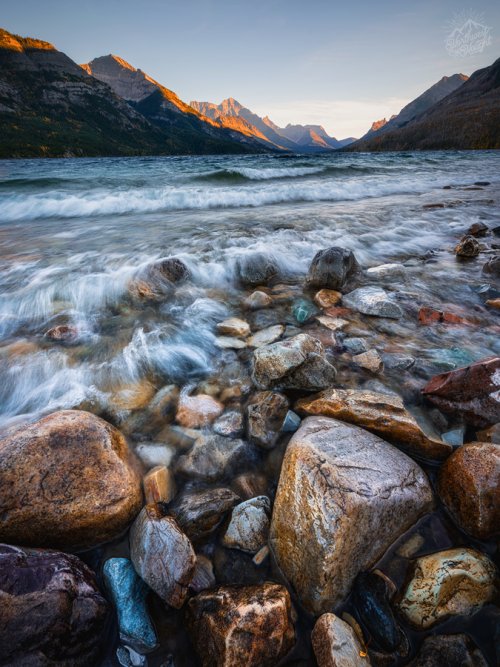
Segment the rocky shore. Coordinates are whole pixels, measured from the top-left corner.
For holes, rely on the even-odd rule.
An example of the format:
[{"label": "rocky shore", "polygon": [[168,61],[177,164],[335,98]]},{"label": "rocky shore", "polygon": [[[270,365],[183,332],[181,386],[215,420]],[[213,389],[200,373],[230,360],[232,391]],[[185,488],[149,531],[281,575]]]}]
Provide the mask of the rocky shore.
[{"label": "rocky shore", "polygon": [[[259,251],[240,256],[234,268],[239,300],[230,316],[217,321],[213,335],[220,359],[211,375],[168,382],[153,374],[121,387],[110,404],[91,402],[43,415],[36,422],[12,427],[0,438],[0,665],[77,665],[261,667],[279,665],[328,667],[498,665],[498,539],[500,528],[500,356],[469,360],[458,349],[446,349],[435,362],[405,348],[399,322],[411,320],[435,338],[451,327],[481,327],[499,335],[500,264],[498,229],[474,224],[455,245],[456,262],[482,262],[485,285],[483,312],[466,313],[461,307],[420,302],[417,290],[393,288],[394,280],[404,283],[408,268],[403,262],[364,268],[352,252],[336,245],[317,252],[301,281],[289,281],[271,255]],[[191,283],[190,268],[179,258],[167,258],[150,265],[130,280],[126,308],[155,310]],[[79,328],[61,323],[44,332],[46,345],[70,347],[78,343]]]}]

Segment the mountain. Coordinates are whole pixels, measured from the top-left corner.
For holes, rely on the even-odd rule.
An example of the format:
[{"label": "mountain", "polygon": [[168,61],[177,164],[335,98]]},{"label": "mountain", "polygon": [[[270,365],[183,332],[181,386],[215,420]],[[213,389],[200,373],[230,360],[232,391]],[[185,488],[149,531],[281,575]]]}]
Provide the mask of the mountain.
[{"label": "mountain", "polygon": [[347,150],[368,151],[403,150],[488,149],[500,149],[500,58],[490,66],[476,71],[457,88],[424,111],[407,120],[402,126],[389,127],[389,123],[371,137],[366,136],[347,148]]}]

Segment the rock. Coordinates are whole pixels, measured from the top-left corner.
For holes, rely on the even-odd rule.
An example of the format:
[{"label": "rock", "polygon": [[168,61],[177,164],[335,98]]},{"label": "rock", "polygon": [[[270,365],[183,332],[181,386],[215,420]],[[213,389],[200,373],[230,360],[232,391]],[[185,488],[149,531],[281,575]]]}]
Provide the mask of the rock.
[{"label": "rock", "polygon": [[133,647],[142,653],[146,653],[155,649],[158,644],[156,633],[148,614],[146,598],[149,592],[149,588],[135,571],[131,561],[127,558],[110,558],[105,563],[103,569],[103,577],[117,613],[120,638],[124,643]]},{"label": "rock", "polygon": [[244,320],[235,317],[231,317],[217,324],[217,329],[218,333],[225,335],[237,337],[247,337],[250,333],[250,327],[248,323]]},{"label": "rock", "polygon": [[147,660],[146,656],[139,653],[133,649],[128,646],[119,645],[116,651],[116,657],[119,663],[123,667],[147,667]]},{"label": "rock", "polygon": [[463,445],[445,462],[440,471],[438,488],[440,497],[455,521],[462,529],[477,539],[488,539],[500,531],[500,445],[476,442]]},{"label": "rock", "polygon": [[172,283],[177,284],[185,280],[190,276],[190,272],[186,264],[178,258],[174,257],[170,257],[165,259],[160,260],[152,265],[155,271],[159,272],[162,276],[165,279]]},{"label": "rock", "polygon": [[232,487],[241,498],[248,499],[260,495],[266,494],[268,489],[268,479],[262,474],[253,472],[251,473],[244,473],[238,476],[233,480]]},{"label": "rock", "polygon": [[217,488],[194,492],[186,492],[179,496],[169,508],[169,512],[173,515],[180,527],[194,543],[206,538],[218,528],[225,516],[239,501],[239,496],[227,488]]},{"label": "rock", "polygon": [[323,315],[316,318],[319,323],[332,331],[337,331],[341,330],[346,327],[350,323],[346,320],[341,318],[328,316],[329,315]]},{"label": "rock", "polygon": [[188,607],[188,626],[191,631],[192,639],[203,667],[273,667],[291,651],[295,641],[295,633],[293,623],[293,610],[288,592],[284,587],[277,584],[267,582],[263,584],[251,586],[224,586],[211,591],[203,592],[190,600]]},{"label": "rock", "polygon": [[205,555],[198,554],[196,558],[195,572],[190,584],[190,589],[197,593],[201,592],[203,590],[214,588],[216,583],[212,562]]},{"label": "rock", "polygon": [[459,547],[424,556],[416,560],[413,577],[410,581],[399,603],[399,609],[408,622],[419,629],[426,629],[451,615],[469,616],[475,613],[495,595],[496,568],[487,556],[469,548]]},{"label": "rock", "polygon": [[256,252],[243,255],[237,258],[235,268],[236,275],[240,283],[245,286],[249,286],[266,285],[273,280],[279,279],[280,275],[279,266],[274,258],[264,253]]},{"label": "rock", "polygon": [[359,366],[368,370],[372,372],[376,373],[381,370],[383,366],[383,362],[381,357],[377,350],[371,349],[366,352],[353,356],[353,362]]},{"label": "rock", "polygon": [[344,305],[365,315],[398,319],[402,317],[403,313],[399,305],[392,300],[387,292],[381,288],[369,286],[358,288],[344,296],[343,301]]},{"label": "rock", "polygon": [[45,337],[50,340],[55,342],[68,344],[72,344],[77,342],[78,336],[78,331],[77,327],[70,325],[58,325],[50,329],[45,333]]},{"label": "rock", "polygon": [[476,439],[481,442],[492,442],[490,443],[500,444],[500,423],[497,423],[492,426],[486,429],[477,432]]},{"label": "rock", "polygon": [[321,415],[338,419],[360,426],[372,432],[394,444],[412,455],[430,459],[442,460],[446,458],[453,452],[453,448],[448,444],[431,438],[425,435],[414,418],[405,408],[401,399],[395,395],[363,390],[356,390],[328,389],[316,395],[300,399],[295,406],[299,414],[314,415]]},{"label": "rock", "polygon": [[231,519],[223,539],[223,543],[226,547],[239,549],[248,553],[254,554],[267,544],[269,528],[269,516],[271,512],[271,505],[268,496],[259,496],[243,502],[238,505],[233,509]]},{"label": "rock", "polygon": [[438,375],[432,378],[422,390],[423,395],[443,412],[450,415],[462,418],[468,423],[479,428],[489,426],[500,421],[500,357],[492,357],[475,362],[469,366]]},{"label": "rock", "polygon": [[489,259],[483,266],[482,271],[486,274],[498,277],[500,277],[500,255],[495,255]]},{"label": "rock", "polygon": [[415,358],[408,355],[392,353],[387,354],[382,354],[382,361],[384,366],[384,370],[389,371],[399,371],[406,370],[412,367],[415,363]]},{"label": "rock", "polygon": [[269,548],[266,543],[256,554],[255,554],[252,560],[252,561],[256,566],[260,566],[261,565],[266,561],[270,554],[270,552]]},{"label": "rock", "polygon": [[325,613],[317,619],[311,636],[312,644],[318,667],[367,667],[371,664],[366,651],[361,645],[354,631],[351,626],[333,613]]},{"label": "rock", "polygon": [[247,348],[247,343],[239,338],[227,336],[220,336],[215,338],[215,344],[218,348],[223,349],[230,349],[239,350]]},{"label": "rock", "polygon": [[349,352],[354,355],[362,353],[367,351],[368,349],[366,341],[362,338],[350,337],[352,338],[345,338],[342,343],[347,350]]},{"label": "rock", "polygon": [[387,652],[395,652],[401,640],[399,630],[390,605],[386,581],[374,572],[364,572],[359,575],[354,586],[352,598],[360,617],[376,644],[383,650]]},{"label": "rock", "polygon": [[189,428],[197,428],[208,425],[221,415],[224,409],[224,405],[207,394],[200,394],[193,396],[186,395],[181,394],[178,408],[176,416],[176,420],[181,426]]},{"label": "rock", "polygon": [[406,273],[406,270],[403,264],[397,263],[390,263],[386,264],[380,265],[365,270],[368,277],[375,280],[392,282],[394,280],[400,280],[404,278]]},{"label": "rock", "polygon": [[177,386],[172,384],[161,388],[155,395],[148,406],[148,411],[151,416],[163,423],[166,421],[171,421],[175,415],[179,398],[179,390]]},{"label": "rock", "polygon": [[487,306],[496,310],[500,310],[500,298],[496,298],[494,299],[489,299],[485,302]]},{"label": "rock", "polygon": [[464,426],[445,432],[441,434],[441,439],[445,442],[451,445],[456,448],[462,445],[464,441],[464,437],[467,429]]},{"label": "rock", "polygon": [[272,298],[266,293],[262,291],[256,290],[245,299],[243,303],[244,307],[251,310],[256,310],[266,308],[271,306],[273,302]]},{"label": "rock", "polygon": [[212,425],[213,431],[217,434],[227,437],[237,437],[242,435],[244,431],[243,415],[240,410],[229,410],[221,415]]},{"label": "rock", "polygon": [[248,346],[258,348],[272,343],[279,339],[283,334],[286,328],[280,324],[278,325],[274,325],[265,329],[259,331],[249,338],[247,342]]},{"label": "rock", "polygon": [[172,460],[176,452],[174,448],[168,445],[161,443],[141,443],[136,447],[135,452],[136,454],[147,469],[150,469],[159,466],[169,467]]},{"label": "rock", "polygon": [[455,255],[460,258],[470,258],[478,256],[480,252],[480,247],[478,241],[474,237],[469,235],[465,235],[458,243],[455,248]]},{"label": "rock", "polygon": [[251,399],[247,409],[247,419],[248,439],[265,449],[270,449],[275,446],[278,440],[288,413],[289,403],[288,399],[281,393],[269,391],[255,393]]},{"label": "rock", "polygon": [[54,551],[28,549],[0,544],[0,661],[2,665],[36,666],[40,665],[85,667],[97,661],[104,638],[108,605],[98,588],[92,571],[77,557]]},{"label": "rock", "polygon": [[136,298],[154,301],[161,301],[173,290],[175,285],[184,281],[189,277],[190,271],[184,262],[178,258],[172,257],[155,262],[143,268],[131,282],[128,289],[131,295]]},{"label": "rock", "polygon": [[307,284],[311,287],[327,288],[333,290],[342,290],[347,284],[353,280],[360,270],[359,265],[352,251],[339,247],[330,247],[330,248],[319,251],[312,260],[306,280]]},{"label": "rock", "polygon": [[154,387],[146,380],[139,381],[123,385],[112,394],[109,400],[110,406],[114,413],[119,413],[123,411],[128,411],[142,409],[146,407],[150,402],[154,395]]},{"label": "rock", "polygon": [[325,351],[321,342],[307,334],[300,334],[292,338],[257,349],[254,353],[253,364],[253,382],[260,389],[267,389],[280,386],[284,388],[309,390],[320,389],[330,385],[335,381],[336,373],[335,369],[325,357]]},{"label": "rock", "polygon": [[324,309],[329,308],[338,304],[339,304],[342,298],[342,293],[336,290],[325,289],[321,289],[315,294],[314,298],[314,302],[320,307]]},{"label": "rock", "polygon": [[482,237],[486,236],[489,232],[489,227],[485,224],[481,222],[474,222],[469,228],[466,235],[477,237]]},{"label": "rock", "polygon": [[409,667],[489,667],[482,653],[468,636],[464,634],[454,634],[452,635],[432,635],[425,638],[419,651],[414,660],[409,663]]},{"label": "rock", "polygon": [[283,424],[281,430],[285,433],[292,433],[296,431],[300,427],[301,419],[294,411],[288,410]]},{"label": "rock", "polygon": [[430,325],[438,323],[457,324],[473,324],[473,322],[455,314],[435,309],[431,307],[423,307],[419,309],[418,317],[419,323],[425,325]]},{"label": "rock", "polygon": [[157,466],[152,469],[144,476],[143,481],[144,493],[147,504],[161,502],[169,503],[175,495],[175,481],[172,472],[166,466]]},{"label": "rock", "polygon": [[306,299],[300,299],[292,305],[292,313],[295,319],[299,324],[303,324],[309,320],[317,313],[317,309],[312,302]]},{"label": "rock", "polygon": [[119,431],[103,420],[87,412],[67,410],[54,413],[28,426],[23,426],[0,440],[0,540],[18,544],[56,547],[74,551],[90,548],[114,539],[124,532],[142,505],[141,477],[137,469],[138,464]]},{"label": "rock", "polygon": [[285,454],[273,510],[269,543],[281,571],[293,586],[305,608],[312,613],[319,614],[334,607],[345,599],[356,576],[374,563],[399,536],[433,505],[433,496],[427,478],[417,464],[391,445],[365,430],[328,418],[317,417],[306,419],[290,441]]},{"label": "rock", "polygon": [[216,434],[201,435],[188,453],[179,457],[176,467],[176,472],[188,477],[202,480],[208,482],[215,481],[243,467],[251,465],[256,460],[256,450],[252,445],[240,439],[224,437]]},{"label": "rock", "polygon": [[190,541],[186,535],[181,531],[174,518],[162,515],[157,504],[151,504],[144,507],[130,529],[130,554],[135,570],[139,575],[166,603],[178,610],[183,604],[188,592],[188,588],[194,573],[196,557]]}]

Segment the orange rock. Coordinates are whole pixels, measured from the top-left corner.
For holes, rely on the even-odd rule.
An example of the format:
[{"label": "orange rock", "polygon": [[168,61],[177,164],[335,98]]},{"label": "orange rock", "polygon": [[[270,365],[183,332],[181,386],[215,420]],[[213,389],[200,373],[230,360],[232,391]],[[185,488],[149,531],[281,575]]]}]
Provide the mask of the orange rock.
[{"label": "orange rock", "polygon": [[181,396],[176,416],[177,422],[182,426],[189,428],[198,428],[212,423],[224,411],[224,405],[210,396],[205,394],[201,394],[194,396]]},{"label": "orange rock", "polygon": [[453,313],[437,310],[431,307],[422,307],[419,311],[418,317],[420,324],[429,325],[436,323],[468,324],[472,324],[473,320],[468,320]]},{"label": "orange rock", "polygon": [[486,301],[486,305],[492,308],[496,309],[500,309],[500,298],[495,298],[497,299],[491,299]]},{"label": "orange rock", "polygon": [[314,301],[319,307],[324,308],[328,308],[337,305],[341,301],[342,297],[342,293],[338,291],[334,290],[326,289],[321,289],[316,293],[314,297]]},{"label": "orange rock", "polygon": [[156,466],[147,473],[143,480],[144,492],[147,504],[161,502],[170,502],[175,494],[175,483],[173,474],[166,466]]}]

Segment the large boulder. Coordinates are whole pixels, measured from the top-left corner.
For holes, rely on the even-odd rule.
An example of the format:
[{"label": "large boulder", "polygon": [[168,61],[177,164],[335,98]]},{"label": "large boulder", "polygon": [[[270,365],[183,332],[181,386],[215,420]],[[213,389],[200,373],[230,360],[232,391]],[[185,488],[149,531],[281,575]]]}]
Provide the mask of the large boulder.
[{"label": "large boulder", "polygon": [[93,573],[78,557],[55,551],[27,549],[0,544],[0,664],[35,666],[42,665],[84,667],[96,663],[104,638],[108,605],[98,588]]},{"label": "large boulder", "polygon": [[371,286],[361,287],[350,292],[343,297],[343,305],[366,315],[396,319],[402,317],[403,313],[400,307],[389,295],[385,290],[379,287]]},{"label": "large boulder", "polygon": [[256,349],[254,353],[253,364],[253,382],[260,389],[269,389],[275,387],[280,387],[289,389],[318,390],[329,386],[335,381],[336,371],[332,364],[325,358],[325,350],[321,342],[308,334],[300,334],[295,337]]},{"label": "large boulder", "polygon": [[317,251],[310,265],[306,281],[310,287],[327,288],[333,290],[341,290],[360,272],[360,267],[352,251],[341,247],[334,247]]},{"label": "large boulder", "polygon": [[300,399],[295,406],[299,414],[312,415],[321,415],[338,419],[360,426],[378,435],[412,455],[427,459],[444,460],[454,451],[451,445],[427,436],[422,430],[414,418],[405,408],[403,402],[398,396],[363,390],[331,388],[313,396]]},{"label": "large boulder", "polygon": [[68,410],[54,413],[29,426],[24,426],[0,440],[0,539],[13,543],[35,546],[48,546],[71,550],[83,550],[111,540],[123,533],[140,509],[142,502],[141,479],[136,462],[120,432],[105,421],[87,412]]},{"label": "large boulder", "polygon": [[281,585],[267,582],[263,584],[251,586],[227,586],[204,592],[191,599],[188,605],[188,621],[194,643],[203,667],[274,667],[293,647],[295,640],[295,634],[293,622],[293,611],[288,591]]},{"label": "large boulder", "polygon": [[451,515],[460,527],[474,537],[480,539],[488,539],[500,531],[500,446],[495,444],[478,442],[463,445],[445,462],[440,471],[438,488],[440,496]]},{"label": "large boulder", "polygon": [[326,613],[318,617],[311,636],[312,644],[318,667],[367,667],[371,664],[364,646],[362,646],[352,627],[333,613]]},{"label": "large boulder", "polygon": [[368,431],[336,420],[322,417],[311,417],[304,420],[288,445],[284,458],[273,511],[269,542],[281,570],[293,586],[305,608],[316,614],[332,610],[345,599],[358,573],[370,567],[403,532],[433,506],[433,496],[427,477],[417,464],[397,449]]},{"label": "large boulder", "polygon": [[254,252],[239,256],[235,264],[235,270],[236,276],[242,285],[249,286],[267,285],[271,280],[279,278],[280,274],[279,266],[275,259],[271,256],[261,252]]},{"label": "large boulder", "polygon": [[446,413],[463,419],[472,425],[481,428],[490,426],[500,421],[500,357],[496,356],[478,361],[469,366],[441,374],[432,378],[422,390],[424,396],[442,411]]}]

